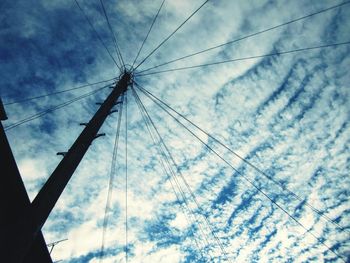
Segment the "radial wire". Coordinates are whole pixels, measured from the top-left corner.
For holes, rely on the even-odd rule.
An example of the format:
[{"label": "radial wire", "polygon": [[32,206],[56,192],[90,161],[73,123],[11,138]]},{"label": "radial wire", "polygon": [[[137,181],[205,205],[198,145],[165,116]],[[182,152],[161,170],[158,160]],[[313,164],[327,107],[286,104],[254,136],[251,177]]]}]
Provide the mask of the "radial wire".
[{"label": "radial wire", "polygon": [[188,21],[206,4],[210,1],[208,0],[207,0],[203,3],[182,23],[167,37],[152,51],[136,66],[134,70],[135,70],[140,66],[153,54],[166,42]]},{"label": "radial wire", "polygon": [[162,73],[179,71],[184,70],[199,68],[222,64],[235,62],[260,58],[277,56],[282,55],[293,53],[300,52],[308,51],[317,49],[335,47],[333,46],[350,45],[350,40],[345,42],[328,44],[310,47],[301,48],[292,50],[282,51],[271,53],[265,54],[246,57],[226,60],[208,63],[190,66],[175,68],[147,73],[135,74],[135,76],[144,76],[158,74]]},{"label": "radial wire", "polygon": [[182,126],[197,139],[212,152],[224,162],[233,169],[236,173],[241,175],[246,181],[263,195],[270,201],[286,214],[286,215],[294,221],[300,226],[308,233],[314,237],[317,241],[323,245],[330,251],[340,259],[345,262],[346,262],[343,258],[342,256],[341,256],[329,246],[320,238],[318,237],[308,229],[297,219],[279,204],[275,201],[260,188],[251,180],[244,175],[244,174],[234,167],[211,147],[206,143],[190,130],[181,122],[168,111],[161,105],[157,102],[153,100],[155,104],[159,106],[161,108],[177,122]]},{"label": "radial wire", "polygon": [[350,1],[346,1],[341,3],[313,13],[294,19],[287,22],[276,25],[269,28],[264,29],[254,33],[246,35],[247,36],[240,37],[234,40],[229,41],[222,44],[205,49],[191,54],[174,59],[140,71],[137,73],[142,73],[159,67],[173,63],[181,60],[201,54],[224,46],[233,44],[240,41],[247,39],[251,37],[265,33],[284,26],[287,25],[300,21],[305,19],[334,9],[350,3]]},{"label": "radial wire", "polygon": [[163,0],[156,14],[148,31],[146,36],[143,41],[141,47],[140,47],[136,56],[132,64],[132,68],[136,62],[145,43],[148,38],[149,35],[158,16],[164,4],[165,0]]},{"label": "radial wire", "polygon": [[168,104],[163,101],[142,87],[136,83],[135,83],[138,88],[143,92],[154,98],[156,100],[161,103],[166,107],[184,119],[203,133],[222,146],[227,150],[254,169],[258,172],[290,194],[303,203],[303,200],[307,206],[320,216],[322,217],[342,230],[344,230],[349,233],[347,229],[340,225],[335,221],[330,218],[318,209],[313,206],[298,195],[294,193],[294,192],[290,190],[280,182],[276,180],[249,161],[231,149],[226,145],[206,131],[201,128],[196,124],[177,111]]},{"label": "radial wire", "polygon": [[117,125],[116,133],[114,142],[114,146],[111,164],[110,170],[109,181],[107,196],[104,214],[103,228],[102,235],[102,240],[99,258],[100,258],[100,263],[102,260],[104,255],[105,243],[106,234],[106,230],[108,226],[109,218],[110,203],[112,198],[113,190],[113,183],[116,171],[116,167],[118,151],[120,133],[121,123],[123,109],[124,95],[122,101],[119,111]]},{"label": "radial wire", "polygon": [[78,2],[78,0],[74,0],[80,11],[81,11],[85,18],[88,23],[93,30],[95,34],[99,40],[100,42],[106,50],[109,55],[120,71],[121,69],[121,68],[116,61],[112,55],[104,42],[97,31],[88,17]]},{"label": "radial wire", "polygon": [[[216,241],[216,242],[220,248],[225,257],[229,260],[228,255],[220,240],[215,233],[214,230],[211,225],[206,216],[202,214],[206,222],[209,229],[210,229],[211,233]],[[202,210],[194,194],[186,180],[179,169],[177,168],[177,172],[178,172],[181,178],[184,182],[186,187],[190,193],[191,196],[197,206],[197,207],[201,212]],[[164,148],[168,154],[170,159],[175,167],[177,167],[178,167],[174,159],[171,154],[171,153],[166,145],[163,140],[161,141]],[[161,138],[161,137],[156,128],[156,131],[159,137]],[[155,125],[151,119],[149,120],[152,121],[152,124],[155,128]],[[145,110],[147,114],[147,110],[145,108]],[[137,92],[135,92],[137,96]]]},{"label": "radial wire", "polygon": [[25,118],[17,122],[4,127],[4,130],[7,131],[19,126],[23,124],[41,117],[58,109],[62,108],[71,104],[75,102],[85,98],[94,94],[100,91],[109,87],[109,85],[98,89],[82,95],[73,99],[57,105],[53,107],[40,112],[33,115]]},{"label": "radial wire", "polygon": [[61,90],[46,94],[40,95],[38,96],[25,98],[20,100],[6,103],[4,103],[5,106],[10,105],[27,102],[41,98],[48,97],[54,95],[63,93],[75,90],[80,89],[107,82],[117,79],[115,78],[107,80],[106,80],[93,83],[89,84],[89,83],[84,85],[72,88],[66,89]]},{"label": "radial wire", "polygon": [[[198,223],[195,218],[193,223],[190,218],[191,213],[190,209],[187,205],[187,202],[185,198],[183,202],[181,202],[178,194],[175,189],[174,184],[175,183],[178,188],[181,195],[184,196],[184,195],[183,191],[181,194],[181,186],[179,186],[177,180],[171,177],[176,177],[172,169],[170,164],[166,158],[165,157],[166,155],[164,151],[161,146],[159,140],[157,144],[157,142],[151,130],[149,121],[141,105],[134,93],[133,89],[133,94],[138,107],[143,119],[145,123],[149,134],[152,139],[153,143],[157,146],[156,148],[159,156],[161,157],[158,159],[161,165],[164,172],[167,176],[169,182],[177,200],[182,210],[183,214],[184,214],[189,225],[197,223],[198,225]],[[193,229],[191,226],[191,234],[193,235],[195,243],[196,246],[201,255],[201,256],[204,261],[204,256],[197,240],[194,235]],[[166,166],[164,162],[166,162],[168,168],[166,168]],[[174,183],[171,181],[174,180]],[[205,239],[207,239],[206,236]]]},{"label": "radial wire", "polygon": [[101,5],[102,9],[103,12],[109,28],[110,32],[112,36],[116,51],[118,59],[122,66],[122,68],[125,64],[119,47],[116,36],[113,30],[108,17],[103,1],[104,0],[100,0]]}]

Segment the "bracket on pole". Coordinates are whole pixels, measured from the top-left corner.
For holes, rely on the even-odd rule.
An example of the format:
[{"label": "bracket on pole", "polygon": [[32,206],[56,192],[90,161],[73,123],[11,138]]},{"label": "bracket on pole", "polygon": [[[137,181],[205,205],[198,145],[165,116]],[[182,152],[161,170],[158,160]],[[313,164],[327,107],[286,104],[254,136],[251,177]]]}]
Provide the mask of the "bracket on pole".
[{"label": "bracket on pole", "polygon": [[49,250],[49,254],[51,254],[55,246],[60,243],[69,240],[67,238],[65,239],[60,240],[47,244],[47,247],[51,247],[50,252]]},{"label": "bracket on pole", "polygon": [[68,153],[66,152],[57,152],[56,156],[57,155],[59,155],[64,156]]},{"label": "bracket on pole", "polygon": [[96,134],[94,138],[94,139],[98,139],[97,138],[107,135],[104,133],[99,133],[101,134]]},{"label": "bracket on pole", "polygon": [[111,110],[109,113],[110,116],[112,114],[118,112],[118,110]]},{"label": "bracket on pole", "polygon": [[80,126],[87,126],[89,124],[87,123],[79,123]]}]

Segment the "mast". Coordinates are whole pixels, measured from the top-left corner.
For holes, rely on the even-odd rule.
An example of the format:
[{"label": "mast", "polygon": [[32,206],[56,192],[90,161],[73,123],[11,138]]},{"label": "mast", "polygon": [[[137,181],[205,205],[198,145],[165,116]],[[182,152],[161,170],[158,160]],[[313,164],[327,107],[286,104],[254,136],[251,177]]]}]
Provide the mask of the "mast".
[{"label": "mast", "polygon": [[[89,122],[85,124],[86,126],[66,154],[65,152],[63,158],[44,185],[30,205],[22,206],[14,215],[11,203],[6,211],[7,226],[2,233],[1,238],[3,251],[2,256],[9,262],[22,262],[36,239],[40,235],[41,230],[49,215],[66,186],[94,139],[104,135],[97,133],[117,102],[118,98],[126,91],[131,79],[131,73],[125,71],[109,95]],[[14,163],[8,164],[1,156],[1,168],[12,165]],[[21,181],[22,186],[20,187],[25,188],[18,172],[19,179],[15,182]],[[8,201],[12,201],[11,196],[9,196]],[[12,193],[14,197],[19,193]],[[25,189],[23,194],[27,195]]]}]

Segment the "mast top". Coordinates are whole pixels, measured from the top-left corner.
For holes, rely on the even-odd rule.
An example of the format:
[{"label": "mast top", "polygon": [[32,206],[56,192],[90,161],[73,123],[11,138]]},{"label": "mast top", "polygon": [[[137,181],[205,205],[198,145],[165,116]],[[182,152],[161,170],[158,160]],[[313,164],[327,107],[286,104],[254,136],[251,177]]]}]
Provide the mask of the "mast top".
[{"label": "mast top", "polygon": [[122,81],[126,81],[127,83],[128,84],[132,83],[133,78],[133,74],[134,70],[132,66],[130,65],[124,65],[122,69],[122,71],[119,78]]}]

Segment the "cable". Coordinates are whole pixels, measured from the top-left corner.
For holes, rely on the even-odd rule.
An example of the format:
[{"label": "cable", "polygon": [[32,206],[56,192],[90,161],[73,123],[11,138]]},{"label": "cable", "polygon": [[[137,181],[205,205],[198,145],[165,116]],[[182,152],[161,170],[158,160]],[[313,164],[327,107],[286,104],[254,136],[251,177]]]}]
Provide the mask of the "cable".
[{"label": "cable", "polygon": [[[179,169],[172,155],[159,133],[155,125],[149,115],[141,100],[139,99],[140,102],[144,109],[152,124],[152,125],[157,133],[166,152],[173,164],[177,169],[176,170],[180,176],[189,192],[197,207],[201,212],[202,210],[194,194],[186,180]],[[212,227],[206,216],[202,214],[203,218],[204,218],[206,223],[210,230],[210,231],[214,238],[216,242],[227,259],[229,260],[227,253],[224,248],[219,239],[216,235],[213,228]],[[139,95],[138,97],[136,90],[135,92],[136,96],[139,98]]]},{"label": "cable", "polygon": [[110,204],[113,192],[113,184],[114,178],[116,171],[116,160],[118,152],[119,141],[120,133],[121,123],[123,108],[124,96],[119,110],[117,126],[115,138],[114,142],[114,146],[111,164],[109,178],[108,190],[105,208],[104,215],[103,227],[102,236],[102,240],[100,252],[99,257],[101,262],[104,255],[105,242],[106,230],[108,225],[109,219],[109,215],[108,213],[110,208]]},{"label": "cable", "polygon": [[140,71],[137,73],[142,73],[150,70],[179,61],[184,59],[198,55],[227,45],[231,45],[232,44],[249,38],[255,36],[265,33],[284,26],[300,21],[305,19],[334,9],[350,3],[350,1],[346,1],[344,2],[316,12],[294,19],[284,23],[279,24],[269,28],[241,37],[237,38],[237,39],[226,42],[222,44],[205,49],[185,56],[174,59],[170,61],[166,62],[160,64]]},{"label": "cable", "polygon": [[[176,179],[176,177],[167,158],[165,157],[166,155],[160,144],[160,142],[155,139],[156,135],[153,134],[150,128],[151,124],[146,115],[138,97],[135,95],[135,91],[132,87],[133,96],[138,107],[149,134],[155,146],[157,146],[157,151],[160,158],[157,158],[159,161],[165,174],[167,175],[167,178],[171,185],[172,189],[186,219],[189,225],[195,225],[197,219],[192,220],[191,214],[191,210],[188,205],[187,200],[181,187]],[[200,253],[203,260],[204,260],[204,256],[198,242],[194,235],[193,229],[191,226],[191,233],[194,237],[195,245]],[[172,179],[178,188],[183,198],[183,202],[180,201],[180,197],[176,191]],[[204,233],[205,241],[208,241],[205,235]],[[167,169],[165,164],[165,163],[167,163]]]},{"label": "cable", "polygon": [[140,66],[153,54],[166,42],[177,32],[180,28],[196,14],[203,6],[209,2],[209,0],[207,0],[203,3],[182,23],[167,37],[148,55],[136,66],[134,70],[135,70]]},{"label": "cable", "polygon": [[230,167],[238,174],[239,174],[252,186],[263,195],[271,202],[281,210],[291,219],[297,223],[300,226],[308,233],[314,237],[317,241],[323,245],[340,259],[346,262],[340,255],[325,243],[322,239],[318,237],[308,229],[295,217],[291,214],[279,204],[275,201],[251,180],[247,177],[244,174],[234,167],[211,147],[190,130],[188,128],[160,104],[157,101],[153,100],[152,101],[162,109],[169,115],[178,123],[182,126],[198,140],[212,152]]},{"label": "cable", "polygon": [[[189,215],[192,220],[194,225],[197,224],[199,231],[203,234],[202,241],[210,247],[210,243],[207,236],[204,231],[204,229],[201,222],[196,218],[195,213],[191,208],[186,196],[185,192],[182,188],[180,183],[177,178],[175,171],[173,170],[168,156],[163,148],[165,144],[162,138],[144,106],[135,91],[133,91],[134,96],[136,101],[138,105],[141,109],[143,117],[147,125],[147,127],[152,126],[156,133],[156,135],[153,135],[158,137],[158,142],[157,144],[160,152],[160,156],[164,157],[165,163],[166,163],[171,176],[169,180],[173,188],[173,185],[171,179],[173,180],[179,191],[182,197],[184,206]],[[209,255],[213,261],[214,261],[210,254]],[[150,133],[152,137],[152,133]],[[174,190],[176,195],[176,191]]]},{"label": "cable", "polygon": [[346,42],[336,43],[318,46],[310,47],[303,48],[285,51],[276,52],[267,54],[253,56],[240,58],[233,59],[221,61],[209,63],[197,65],[184,67],[176,68],[165,70],[153,72],[142,74],[135,74],[135,76],[144,76],[162,73],[169,72],[179,71],[182,70],[198,68],[221,64],[234,62],[259,58],[268,57],[287,54],[292,53],[305,51],[324,48],[327,48],[335,46],[347,45],[350,44],[350,40]]},{"label": "cable", "polygon": [[121,52],[119,46],[117,42],[116,36],[111,26],[107,13],[105,9],[105,7],[103,3],[103,0],[100,0],[100,1],[104,15],[106,19],[109,29],[112,35],[115,46],[116,51],[117,55],[118,58],[120,63],[121,63],[122,67],[125,65]]},{"label": "cable", "polygon": [[12,129],[25,123],[36,119],[41,117],[58,109],[62,108],[75,102],[79,100],[83,99],[96,93],[108,87],[109,87],[109,85],[98,89],[85,94],[68,101],[57,105],[53,107],[40,112],[28,117],[21,120],[8,126],[4,127],[4,130],[7,131]]},{"label": "cable", "polygon": [[[162,143],[165,149],[169,156],[171,161],[176,168],[177,171],[184,183],[190,194],[196,205],[199,210],[203,212],[197,199],[194,194],[187,181],[181,172],[178,168],[178,166],[175,161],[170,151],[164,142],[164,140]],[[228,256],[226,251],[222,244],[220,240],[216,235],[213,228],[212,228],[211,224],[208,219],[203,213],[202,215],[205,220],[207,225],[209,228],[211,232],[211,233],[219,246],[221,250],[227,259],[228,259]],[[137,97],[138,97],[136,90],[135,92]],[[143,105],[141,101],[141,99],[140,98],[140,103]]]},{"label": "cable", "polygon": [[307,206],[320,216],[336,226],[342,230],[344,230],[349,233],[348,230],[327,216],[322,212],[318,209],[313,206],[298,195],[294,193],[294,192],[290,190],[280,182],[276,180],[249,161],[234,151],[209,133],[204,130],[180,113],[171,107],[171,106],[160,99],[135,82],[136,86],[144,93],[148,93],[148,97],[150,96],[178,115],[184,119],[203,133],[216,142],[222,146],[241,160],[261,174],[271,181],[277,185],[283,190],[287,192],[298,200],[302,202],[304,201]]},{"label": "cable", "polygon": [[6,106],[21,103],[26,102],[37,99],[50,96],[53,95],[59,94],[83,88],[106,82],[108,82],[116,79],[117,78],[112,78],[114,79],[111,79],[90,84],[87,84],[73,88],[61,90],[55,92],[42,95],[41,95],[34,97],[30,97],[22,99],[17,101],[6,103],[3,104]]},{"label": "cable", "polygon": [[125,250],[126,262],[128,262],[128,124],[128,117],[128,112],[127,101],[128,103],[127,94],[127,89],[125,92],[125,166],[126,164],[125,173],[125,223]]},{"label": "cable", "polygon": [[141,47],[140,47],[136,56],[132,64],[132,68],[133,67],[140,54],[141,51],[146,41],[147,40],[150,33],[157,18],[165,2],[165,0],[163,0],[155,16],[149,29],[145,38],[142,43]]},{"label": "cable", "polygon": [[121,68],[116,61],[105,44],[95,28],[86,14],[78,2],[78,0],[74,0],[79,9],[83,14],[88,23],[93,30],[100,42],[106,50],[109,55],[118,68],[120,71],[121,69]]}]

